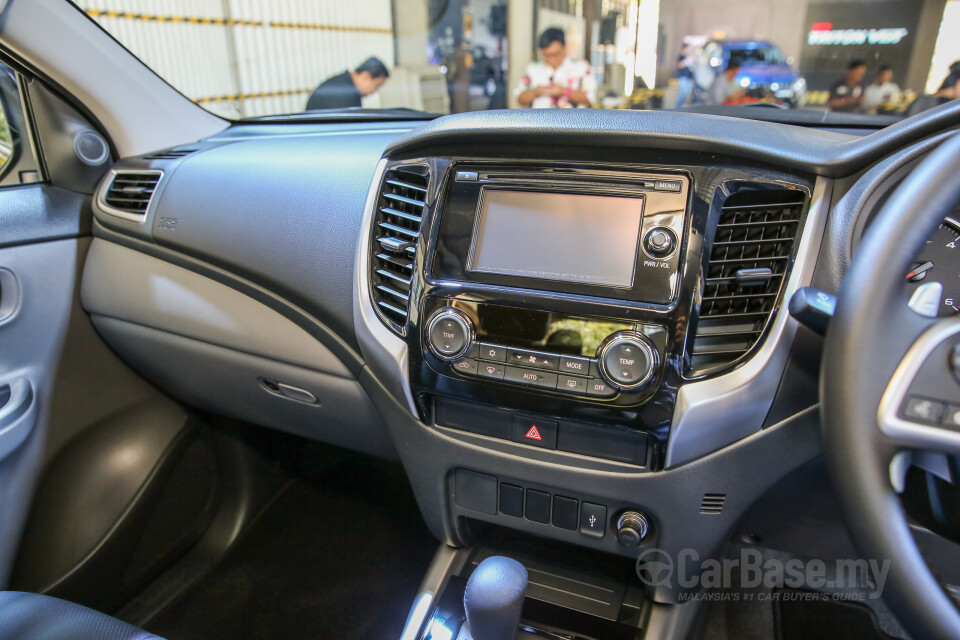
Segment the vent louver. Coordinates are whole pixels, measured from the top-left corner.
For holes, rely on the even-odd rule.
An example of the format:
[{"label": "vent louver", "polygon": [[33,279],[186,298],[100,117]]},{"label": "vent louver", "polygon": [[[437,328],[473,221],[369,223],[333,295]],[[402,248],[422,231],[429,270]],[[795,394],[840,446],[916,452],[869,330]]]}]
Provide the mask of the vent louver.
[{"label": "vent louver", "polygon": [[111,211],[109,212],[136,220],[143,220],[146,215],[150,202],[162,175],[160,171],[117,171],[111,181],[104,194],[103,201]]},{"label": "vent louver", "polygon": [[429,176],[426,167],[418,166],[395,167],[386,172],[376,206],[371,266],[371,289],[374,302],[383,317],[393,323],[395,330],[402,334],[408,315],[417,243],[424,211]]},{"label": "vent louver", "polygon": [[720,514],[722,511],[725,504],[726,494],[704,494],[701,504],[700,511],[701,514]]},{"label": "vent louver", "polygon": [[141,157],[146,160],[164,160],[177,159],[193,153],[197,149],[190,148],[185,149],[173,149],[152,153]]},{"label": "vent louver", "polygon": [[692,354],[692,368],[698,373],[705,373],[732,364],[750,351],[763,335],[785,283],[803,215],[804,193],[791,190],[747,191],[731,195],[722,207],[711,251]]}]

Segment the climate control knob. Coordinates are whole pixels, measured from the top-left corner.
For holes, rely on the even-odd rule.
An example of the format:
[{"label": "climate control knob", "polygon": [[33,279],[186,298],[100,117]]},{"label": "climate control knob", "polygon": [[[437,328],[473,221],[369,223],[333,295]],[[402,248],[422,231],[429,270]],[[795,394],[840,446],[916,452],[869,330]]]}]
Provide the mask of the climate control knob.
[{"label": "climate control knob", "polygon": [[462,312],[450,306],[436,311],[430,318],[427,328],[427,340],[430,348],[436,356],[444,360],[454,360],[461,357],[468,352],[473,341],[474,332],[472,320]]},{"label": "climate control knob", "polygon": [[648,337],[633,331],[622,331],[613,334],[606,339],[600,348],[598,356],[601,371],[604,377],[613,387],[627,391],[639,389],[645,385],[654,377],[659,359],[657,352]]}]

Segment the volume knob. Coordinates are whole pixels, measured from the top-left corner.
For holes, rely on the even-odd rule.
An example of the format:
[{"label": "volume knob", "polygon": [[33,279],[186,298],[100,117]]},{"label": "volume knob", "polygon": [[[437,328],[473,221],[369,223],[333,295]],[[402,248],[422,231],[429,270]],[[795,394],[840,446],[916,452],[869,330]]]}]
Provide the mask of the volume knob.
[{"label": "volume knob", "polygon": [[613,387],[626,391],[635,390],[647,384],[654,376],[659,358],[656,350],[645,335],[632,331],[623,331],[612,334],[602,345],[599,354],[600,369],[604,377]]},{"label": "volume knob", "polygon": [[469,349],[473,341],[474,332],[472,321],[463,312],[451,307],[446,307],[439,310],[431,316],[427,328],[427,340],[430,348],[436,356],[444,360],[454,360],[464,355]]}]

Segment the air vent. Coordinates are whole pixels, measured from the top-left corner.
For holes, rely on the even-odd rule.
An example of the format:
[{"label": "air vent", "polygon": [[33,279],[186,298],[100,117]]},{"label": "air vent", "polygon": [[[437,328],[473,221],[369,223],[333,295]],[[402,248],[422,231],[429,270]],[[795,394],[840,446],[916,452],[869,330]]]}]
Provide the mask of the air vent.
[{"label": "air vent", "polygon": [[393,324],[396,331],[402,333],[408,316],[417,242],[424,210],[429,175],[427,168],[420,166],[395,167],[386,172],[376,207],[374,236],[372,246],[372,264],[371,285],[373,299],[382,316]]},{"label": "air vent", "polygon": [[720,514],[724,506],[726,497],[725,494],[708,494],[704,494],[701,504],[700,511],[701,514]]},{"label": "air vent", "polygon": [[804,193],[789,190],[739,192],[729,197],[722,207],[712,247],[693,347],[692,368],[697,373],[707,373],[732,364],[749,352],[762,337],[785,283],[803,215]]},{"label": "air vent", "polygon": [[194,152],[197,149],[191,148],[185,149],[172,149],[153,153],[148,155],[142,156],[143,159],[148,160],[168,160],[181,158]]},{"label": "air vent", "polygon": [[118,216],[139,221],[144,220],[151,200],[162,175],[161,171],[116,171],[105,192],[101,204],[106,211]]}]

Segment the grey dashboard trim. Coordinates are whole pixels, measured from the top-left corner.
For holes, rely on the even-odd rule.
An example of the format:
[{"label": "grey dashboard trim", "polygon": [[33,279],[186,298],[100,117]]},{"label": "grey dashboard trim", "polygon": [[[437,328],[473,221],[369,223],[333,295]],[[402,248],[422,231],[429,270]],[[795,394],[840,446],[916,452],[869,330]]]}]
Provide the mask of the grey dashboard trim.
[{"label": "grey dashboard trim", "polygon": [[[798,325],[788,312],[787,305],[783,304],[778,311],[768,336],[759,351],[742,366],[727,374],[703,381],[686,384],[679,389],[666,455],[665,468],[676,467],[733,443],[760,430],[777,392]],[[784,293],[784,300],[788,300],[797,289],[811,281],[826,224],[833,184],[831,179],[818,178],[815,183],[811,202],[794,265]]]},{"label": "grey dashboard trim", "polygon": [[225,269],[166,247],[161,247],[152,243],[106,227],[98,220],[94,220],[94,236],[138,251],[192,271],[230,287],[264,304],[292,321],[333,352],[336,357],[349,369],[354,376],[359,376],[363,366],[360,356],[335,333],[318,319],[299,306],[267,289]]},{"label": "grey dashboard trim", "polygon": [[418,416],[410,388],[408,370],[408,349],[406,343],[383,324],[373,306],[368,277],[370,265],[369,243],[371,239],[370,231],[379,189],[387,163],[383,157],[378,164],[365,203],[361,222],[354,277],[354,321],[358,341],[365,361],[375,375],[397,399],[401,399],[413,417]]},{"label": "grey dashboard trim", "polygon": [[86,259],[81,286],[81,297],[84,308],[90,313],[119,319],[224,347],[345,378],[354,378],[348,368],[326,347],[293,322],[262,303],[228,286],[179,266],[100,238],[94,238]]},{"label": "grey dashboard trim", "polygon": [[441,153],[443,148],[461,148],[470,144],[528,146],[536,144],[555,145],[559,143],[599,148],[663,149],[727,155],[745,160],[767,163],[794,171],[836,178],[850,174],[920,138],[960,125],[960,101],[953,101],[866,136],[856,136],[750,119],[670,111],[644,111],[585,109],[537,109],[464,113],[446,116],[425,124],[394,141],[384,153],[390,157],[424,152]]}]

